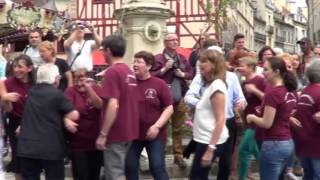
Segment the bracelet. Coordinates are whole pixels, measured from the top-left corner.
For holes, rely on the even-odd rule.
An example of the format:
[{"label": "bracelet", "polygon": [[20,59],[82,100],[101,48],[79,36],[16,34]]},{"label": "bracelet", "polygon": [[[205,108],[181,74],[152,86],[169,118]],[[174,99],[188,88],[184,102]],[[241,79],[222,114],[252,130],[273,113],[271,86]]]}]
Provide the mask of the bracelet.
[{"label": "bracelet", "polygon": [[106,137],[107,135],[105,132],[101,131],[100,131],[99,135],[103,137]]},{"label": "bracelet", "polygon": [[211,144],[210,144],[209,143],[208,148],[212,150],[216,150],[217,148],[215,145]]}]

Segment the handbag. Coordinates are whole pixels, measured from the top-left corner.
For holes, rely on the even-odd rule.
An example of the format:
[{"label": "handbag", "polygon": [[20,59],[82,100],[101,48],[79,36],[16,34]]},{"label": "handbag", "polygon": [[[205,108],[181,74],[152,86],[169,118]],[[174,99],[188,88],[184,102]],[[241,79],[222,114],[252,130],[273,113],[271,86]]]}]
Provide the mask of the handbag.
[{"label": "handbag", "polygon": [[171,84],[170,83],[170,88],[172,95],[174,103],[178,103],[181,100],[182,96],[182,91],[181,80],[179,78],[175,77],[174,78]]}]

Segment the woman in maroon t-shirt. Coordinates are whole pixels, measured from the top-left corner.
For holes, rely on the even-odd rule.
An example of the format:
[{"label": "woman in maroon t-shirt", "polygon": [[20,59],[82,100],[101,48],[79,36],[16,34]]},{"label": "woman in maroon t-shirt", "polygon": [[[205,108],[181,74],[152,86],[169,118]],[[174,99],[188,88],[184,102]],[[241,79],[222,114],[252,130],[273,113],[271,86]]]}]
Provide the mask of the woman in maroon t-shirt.
[{"label": "woman in maroon t-shirt", "polygon": [[305,87],[300,96],[297,105],[297,118],[300,122],[300,126],[293,128],[293,135],[295,141],[295,145],[296,154],[301,158],[301,162],[303,167],[304,175],[304,179],[320,179],[320,115],[320,79],[320,61],[314,61],[306,68],[306,75],[309,80],[310,84],[306,87]]},{"label": "woman in maroon t-shirt", "polygon": [[291,136],[289,123],[289,119],[296,105],[296,95],[295,91],[297,87],[296,79],[292,73],[287,70],[285,62],[280,57],[271,57],[265,62],[263,74],[267,80],[272,86],[265,94],[263,102],[263,116],[259,117],[253,114],[249,114],[247,117],[247,121],[265,129],[264,135],[261,148],[260,169],[260,174],[261,180],[274,180],[279,178],[281,173],[286,165],[294,149],[294,145]]},{"label": "woman in maroon t-shirt", "polygon": [[[78,126],[76,130],[71,134],[70,139],[71,156],[73,176],[74,180],[99,180],[100,170],[102,162],[102,153],[95,148],[95,141],[97,138],[99,133],[100,117],[101,113],[100,110],[102,106],[102,100],[99,95],[101,94],[101,89],[93,80],[88,78],[88,73],[86,69],[79,69],[74,72],[75,87],[69,87],[65,92],[69,99],[75,107],[80,113],[80,117],[77,121]],[[71,131],[68,126],[67,122],[65,127]]]},{"label": "woman in maroon t-shirt", "polygon": [[[256,114],[256,107],[260,106],[262,99],[264,95],[264,92],[266,85],[265,81],[263,77],[255,73],[256,71],[257,61],[254,57],[246,56],[238,60],[240,64],[238,70],[241,75],[245,77],[245,80],[242,85],[244,92],[245,97],[248,103],[248,104],[243,113],[244,118],[249,114]],[[249,167],[252,154],[259,161],[259,151],[255,137],[255,125],[250,124],[246,124],[247,128],[242,139],[239,149],[239,180],[247,179],[247,171]]]},{"label": "woman in maroon t-shirt", "polygon": [[156,77],[152,77],[149,71],[154,63],[154,56],[150,53],[142,51],[135,54],[133,68],[135,74],[138,82],[139,98],[139,110],[140,134],[138,140],[133,141],[126,158],[126,176],[127,180],[139,180],[139,159],[143,148],[145,148],[149,157],[149,163],[151,174],[153,175],[154,179],[169,180],[169,178],[165,166],[164,150],[166,137],[166,125],[173,112],[173,102],[171,93],[166,83],[162,80]]},{"label": "woman in maroon t-shirt", "polygon": [[7,129],[7,134],[8,134],[12,151],[12,158],[10,163],[8,166],[8,170],[16,173],[16,179],[21,179],[19,164],[16,156],[16,152],[17,140],[16,131],[20,125],[22,117],[24,107],[28,92],[30,88],[35,82],[33,74],[33,65],[32,61],[30,57],[26,55],[21,55],[14,59],[12,64],[13,76],[9,77],[4,81],[0,81],[0,90],[1,100],[4,106],[4,110],[8,112],[9,123]]}]

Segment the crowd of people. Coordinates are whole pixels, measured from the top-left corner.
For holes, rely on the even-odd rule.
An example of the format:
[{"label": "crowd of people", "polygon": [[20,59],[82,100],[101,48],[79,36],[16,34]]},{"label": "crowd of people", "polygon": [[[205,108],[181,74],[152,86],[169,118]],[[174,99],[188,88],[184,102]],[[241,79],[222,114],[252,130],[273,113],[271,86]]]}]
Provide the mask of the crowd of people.
[{"label": "crowd of people", "polygon": [[[106,180],[118,180],[122,179],[139,180],[139,159],[144,148],[148,155],[150,172],[155,180],[169,180],[165,162],[166,144],[168,137],[167,132],[171,132],[174,163],[181,169],[188,167],[185,158],[193,158],[189,178],[193,180],[207,180],[212,166],[217,159],[218,169],[217,180],[239,179],[243,180],[251,177],[251,162],[254,157],[259,165],[260,180],[272,180],[288,178],[294,180],[301,174],[304,180],[320,180],[320,148],[318,148],[320,131],[320,94],[318,90],[320,83],[320,46],[313,47],[308,37],[298,41],[302,54],[291,54],[266,46],[258,52],[251,51],[245,47],[245,35],[237,34],[234,38],[234,48],[228,52],[219,46],[219,42],[207,35],[201,35],[194,50],[189,58],[177,52],[178,38],[176,34],[167,34],[164,38],[164,51],[156,55],[146,51],[137,52],[132,59],[132,68],[125,63],[126,40],[119,35],[111,35],[101,40],[91,25],[86,26],[92,32],[94,40],[84,40],[84,26],[78,25],[63,44],[68,56],[67,60],[58,58],[53,42],[41,41],[41,31],[31,31],[29,35],[29,46],[8,65],[6,78],[0,82],[1,112],[6,136],[0,140],[0,144],[3,149],[8,137],[11,149],[11,161],[5,170],[14,172],[17,180],[39,180],[43,171],[47,180],[61,180],[65,178],[64,165],[66,156],[70,158],[73,180],[99,180],[102,173]],[[94,80],[92,73],[92,52],[100,47],[108,65],[101,84]],[[184,148],[182,141],[184,135],[183,126],[187,118],[187,113],[192,115],[192,136],[188,145]],[[166,131],[170,123],[172,131]]]}]

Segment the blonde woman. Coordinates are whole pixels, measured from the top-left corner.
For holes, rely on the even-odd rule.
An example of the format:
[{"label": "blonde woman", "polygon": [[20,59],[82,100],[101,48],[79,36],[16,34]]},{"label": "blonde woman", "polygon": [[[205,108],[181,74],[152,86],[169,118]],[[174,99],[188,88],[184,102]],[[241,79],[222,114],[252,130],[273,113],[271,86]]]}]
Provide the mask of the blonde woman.
[{"label": "blonde woman", "polygon": [[69,87],[73,86],[72,75],[70,68],[66,61],[62,59],[56,57],[56,53],[54,45],[51,42],[47,41],[43,41],[45,42],[41,42],[38,47],[40,55],[40,56],[44,62],[45,63],[52,63],[56,65],[58,67],[61,78],[59,86],[59,89],[63,91],[68,87]]}]

